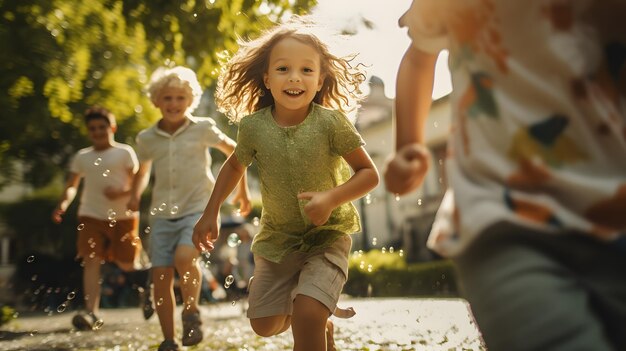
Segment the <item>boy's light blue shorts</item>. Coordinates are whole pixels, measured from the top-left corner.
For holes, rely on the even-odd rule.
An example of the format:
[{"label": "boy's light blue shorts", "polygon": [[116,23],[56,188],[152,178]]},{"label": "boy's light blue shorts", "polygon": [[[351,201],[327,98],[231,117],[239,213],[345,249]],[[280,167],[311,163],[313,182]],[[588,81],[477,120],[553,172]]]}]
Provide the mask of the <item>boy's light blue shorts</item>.
[{"label": "boy's light blue shorts", "polygon": [[174,254],[177,247],[183,245],[194,247],[192,237],[194,226],[201,216],[201,213],[196,213],[173,219],[159,218],[153,218],[151,222],[150,255],[152,266],[155,267],[174,266]]}]

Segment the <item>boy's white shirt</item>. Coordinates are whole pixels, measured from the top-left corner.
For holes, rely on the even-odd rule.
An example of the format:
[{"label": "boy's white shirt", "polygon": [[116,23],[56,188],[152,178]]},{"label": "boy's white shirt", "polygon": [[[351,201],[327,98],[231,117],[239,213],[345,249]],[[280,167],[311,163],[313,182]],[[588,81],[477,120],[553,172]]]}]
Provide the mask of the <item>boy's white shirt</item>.
[{"label": "boy's white shirt", "polygon": [[85,216],[101,220],[122,220],[137,217],[137,212],[133,213],[129,216],[126,212],[130,194],[121,196],[113,200],[106,197],[104,192],[107,187],[121,190],[130,188],[133,174],[137,172],[138,164],[136,155],[131,146],[120,143],[115,143],[110,147],[104,150],[96,150],[91,146],[78,151],[70,163],[70,171],[84,178],[84,183],[78,211],[78,216]]},{"label": "boy's white shirt", "polygon": [[174,133],[170,134],[158,128],[158,123],[140,132],[137,138],[136,150],[140,162],[151,161],[155,178],[150,209],[150,216],[162,218],[179,218],[190,214],[203,212],[210,196],[215,183],[215,179],[211,171],[212,159],[208,149],[223,141],[225,136],[219,129],[213,119],[207,118],[188,116],[184,124]]}]

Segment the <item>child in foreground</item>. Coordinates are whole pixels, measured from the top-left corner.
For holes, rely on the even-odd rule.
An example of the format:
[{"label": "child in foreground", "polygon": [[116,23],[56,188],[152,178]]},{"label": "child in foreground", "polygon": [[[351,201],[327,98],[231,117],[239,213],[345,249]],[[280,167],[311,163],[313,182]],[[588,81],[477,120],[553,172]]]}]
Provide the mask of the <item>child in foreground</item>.
[{"label": "child in foreground", "polygon": [[216,98],[219,108],[234,122],[239,122],[237,147],[221,169],[208,205],[194,229],[193,240],[199,250],[211,250],[218,233],[218,213],[221,205],[253,160],[258,166],[263,203],[260,233],[255,236],[251,249],[255,260],[254,276],[250,284],[248,318],[254,331],[259,335],[267,337],[282,333],[291,326],[294,339],[294,351],[334,349],[332,324],[328,318],[335,310],[340,293],[347,278],[348,256],[351,246],[350,234],[360,231],[359,216],[351,201],[365,195],[378,184],[378,173],[365,149],[363,140],[346,116],[350,104],[356,103],[363,74],[351,66],[348,59],[335,56],[311,30],[311,26],[302,19],[278,26],[256,40],[241,44],[240,50],[228,63],[219,80]]},{"label": "child in foreground", "polygon": [[415,0],[399,23],[407,28],[412,41],[398,69],[396,104],[396,152],[384,173],[387,189],[400,195],[419,187],[431,162],[425,143],[425,123],[430,109],[436,56],[444,48],[450,51],[449,61],[454,90],[449,100],[454,114],[445,169],[452,189],[443,200],[428,245],[455,262],[462,287],[489,350],[598,350],[626,350],[626,164],[626,26],[623,19],[626,8],[624,1],[608,1],[438,0]]}]

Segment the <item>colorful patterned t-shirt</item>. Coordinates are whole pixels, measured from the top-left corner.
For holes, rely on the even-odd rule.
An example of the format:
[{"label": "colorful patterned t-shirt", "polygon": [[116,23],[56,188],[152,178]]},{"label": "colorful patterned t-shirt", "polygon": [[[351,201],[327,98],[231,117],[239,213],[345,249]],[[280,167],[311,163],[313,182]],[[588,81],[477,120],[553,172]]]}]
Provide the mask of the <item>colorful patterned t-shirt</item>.
[{"label": "colorful patterned t-shirt", "polygon": [[[414,0],[412,6],[400,20],[400,24],[407,27],[414,46],[423,51],[433,53],[448,48],[453,88],[451,98],[453,121],[446,164],[449,181],[454,192],[454,201],[443,202],[457,205],[453,217],[456,229],[435,232],[429,243],[442,254],[451,255],[458,253],[481,232],[495,222],[504,220],[552,233],[577,230],[606,241],[622,238],[626,228],[626,58],[626,21],[608,13],[604,1],[440,0]],[[594,18],[591,14],[608,14],[605,19]],[[597,25],[608,20],[616,23]]]}]

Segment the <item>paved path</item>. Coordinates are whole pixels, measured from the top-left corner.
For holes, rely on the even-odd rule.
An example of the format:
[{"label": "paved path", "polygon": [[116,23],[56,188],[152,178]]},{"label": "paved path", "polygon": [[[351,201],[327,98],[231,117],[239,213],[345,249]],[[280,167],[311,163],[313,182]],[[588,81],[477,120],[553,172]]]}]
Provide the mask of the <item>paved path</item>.
[{"label": "paved path", "polygon": [[[345,299],[339,302],[342,307],[353,306],[357,313],[353,318],[346,320],[334,318],[336,328],[335,337],[338,350],[355,351],[382,350],[485,350],[476,327],[472,322],[465,301],[458,299]],[[0,329],[0,350],[60,351],[65,350],[156,350],[161,340],[161,333],[156,315],[145,322],[139,308],[129,309],[102,309],[101,317],[106,323],[99,331],[80,332],[72,329],[70,321],[74,312],[30,315],[22,315]],[[199,345],[181,350],[254,351],[292,350],[293,342],[289,331],[273,338],[260,338],[252,332],[243,312],[244,302],[228,303],[202,306],[205,338]],[[180,329],[180,319],[176,324]]]}]

